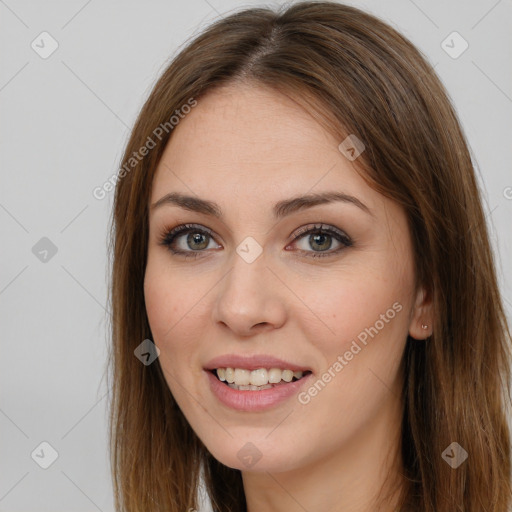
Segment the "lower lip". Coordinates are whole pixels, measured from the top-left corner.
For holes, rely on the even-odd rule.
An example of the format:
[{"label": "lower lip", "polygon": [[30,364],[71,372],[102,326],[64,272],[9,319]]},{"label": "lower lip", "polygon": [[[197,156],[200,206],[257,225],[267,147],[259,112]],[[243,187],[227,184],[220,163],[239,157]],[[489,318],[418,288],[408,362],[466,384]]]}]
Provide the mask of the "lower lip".
[{"label": "lower lip", "polygon": [[210,389],[220,402],[229,407],[241,411],[262,411],[277,405],[294,396],[312,375],[311,373],[296,381],[276,386],[261,391],[239,390],[234,389],[222,382],[210,371],[205,370],[210,385]]}]

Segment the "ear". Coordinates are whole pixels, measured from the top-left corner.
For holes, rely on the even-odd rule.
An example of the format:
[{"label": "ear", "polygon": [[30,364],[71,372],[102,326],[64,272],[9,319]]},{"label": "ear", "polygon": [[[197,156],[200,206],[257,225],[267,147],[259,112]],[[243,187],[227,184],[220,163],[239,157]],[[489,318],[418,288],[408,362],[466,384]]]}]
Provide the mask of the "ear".
[{"label": "ear", "polygon": [[417,292],[415,304],[411,317],[409,328],[409,335],[413,338],[419,340],[423,340],[431,336],[433,329],[433,306],[431,294],[430,295],[422,286]]}]

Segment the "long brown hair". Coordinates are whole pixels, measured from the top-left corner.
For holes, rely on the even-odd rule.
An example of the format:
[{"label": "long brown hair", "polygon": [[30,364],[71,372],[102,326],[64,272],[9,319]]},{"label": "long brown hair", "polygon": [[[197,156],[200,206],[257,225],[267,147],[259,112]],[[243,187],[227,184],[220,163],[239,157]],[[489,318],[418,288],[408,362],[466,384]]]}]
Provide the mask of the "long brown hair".
[{"label": "long brown hair", "polygon": [[[240,471],[225,466],[212,457],[190,427],[170,393],[158,360],[146,367],[133,354],[140,342],[152,336],[145,309],[143,287],[148,241],[148,204],[154,172],[173,128],[168,119],[216,87],[237,81],[253,81],[287,94],[318,118],[341,141],[349,134],[356,134],[367,148],[357,161],[359,171],[370,185],[405,208],[412,239],[417,282],[428,290],[434,305],[433,335],[425,342],[408,339],[402,363],[404,371],[402,438],[403,487],[399,509],[426,512],[507,512],[511,502],[510,434],[506,414],[510,399],[510,334],[499,291],[484,212],[467,143],[447,94],[429,63],[408,40],[380,20],[354,7],[328,2],[301,2],[276,12],[265,8],[246,9],[215,22],[181,51],[158,80],[138,117],[125,150],[116,188],[111,233],[112,280],[111,284],[112,346],[109,363],[112,392],[110,427],[110,446],[116,510],[130,512],[181,512],[197,508],[196,495],[201,469],[215,512],[238,512],[247,510]],[[442,453],[454,441],[468,453],[468,460],[455,470],[443,460]],[[151,147],[142,158],[133,159],[151,139]]]}]

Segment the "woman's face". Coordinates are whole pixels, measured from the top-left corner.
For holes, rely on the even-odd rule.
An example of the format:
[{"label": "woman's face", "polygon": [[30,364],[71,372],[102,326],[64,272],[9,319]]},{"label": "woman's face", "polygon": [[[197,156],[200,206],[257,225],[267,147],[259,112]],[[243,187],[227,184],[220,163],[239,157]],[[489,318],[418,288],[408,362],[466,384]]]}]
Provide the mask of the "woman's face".
[{"label": "woman's face", "polygon": [[[386,436],[399,427],[401,378],[399,366],[408,333],[421,339],[421,293],[414,290],[413,254],[405,215],[399,206],[370,188],[353,168],[354,163],[337,147],[341,144],[293,101],[271,90],[253,85],[231,85],[208,94],[175,128],[154,177],[150,206],[149,252],[145,277],[145,301],[153,339],[160,352],[159,361],[170,390],[187,420],[213,456],[226,465],[243,470],[279,472],[303,467],[345,452],[360,443]],[[210,369],[232,367],[235,383],[264,383],[279,379],[281,383],[266,389],[235,389],[220,381]],[[298,198],[315,194],[340,194],[340,200],[310,202]],[[161,243],[170,230],[186,224],[191,229],[166,238],[169,245]],[[303,370],[305,376],[288,384],[290,372],[276,370]],[[193,198],[187,200],[167,199],[152,207],[169,193]],[[229,369],[224,378],[232,380]]]}]

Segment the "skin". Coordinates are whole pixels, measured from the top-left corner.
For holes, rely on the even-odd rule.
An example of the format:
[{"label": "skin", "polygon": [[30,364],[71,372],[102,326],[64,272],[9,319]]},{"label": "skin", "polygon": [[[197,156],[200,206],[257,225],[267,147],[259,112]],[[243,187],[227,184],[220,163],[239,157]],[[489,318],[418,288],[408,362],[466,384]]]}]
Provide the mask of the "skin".
[{"label": "skin", "polygon": [[[150,205],[171,191],[191,195],[217,202],[223,212],[222,220],[169,204],[151,210],[145,293],[147,314],[168,386],[188,421],[212,455],[227,466],[241,470],[249,512],[315,510],[353,512],[375,511],[373,500],[387,477],[394,479],[401,469],[392,457],[399,452],[401,412],[401,359],[408,334],[421,341],[431,333],[431,306],[422,289],[415,289],[412,247],[405,214],[398,205],[370,188],[356,171],[354,165],[338,149],[339,142],[296,103],[284,95],[258,85],[239,82],[208,93],[174,130],[154,177]],[[307,405],[299,402],[297,396],[263,412],[240,412],[222,405],[210,391],[203,367],[211,358],[224,354],[268,354],[312,368],[315,382],[349,349],[353,340],[397,303],[402,307]],[[276,202],[309,192],[339,191],[355,196],[372,211],[372,216],[352,203],[334,202],[296,212],[276,222],[271,211]],[[173,254],[158,240],[166,231],[187,222],[211,229],[214,236],[187,243],[187,233],[178,235],[175,245],[185,251],[202,251],[196,259]],[[332,237],[316,243],[309,234],[295,240],[299,228],[321,224],[337,228],[352,239],[353,245],[334,253],[343,244]],[[236,253],[237,246],[249,235],[264,249],[260,257],[249,264]],[[262,455],[257,464],[248,469],[236,455],[247,442],[252,442]],[[311,258],[330,243],[331,256]],[[392,499],[381,510],[394,511]]]}]

